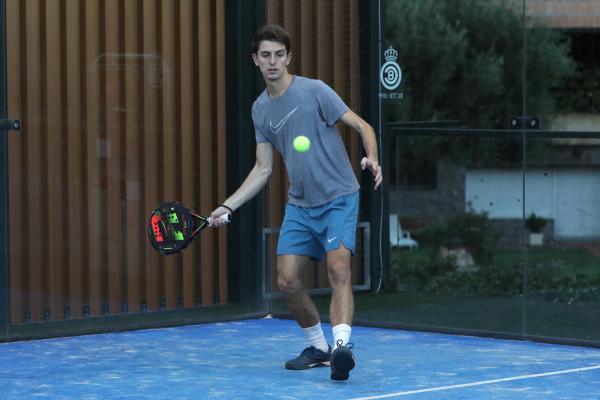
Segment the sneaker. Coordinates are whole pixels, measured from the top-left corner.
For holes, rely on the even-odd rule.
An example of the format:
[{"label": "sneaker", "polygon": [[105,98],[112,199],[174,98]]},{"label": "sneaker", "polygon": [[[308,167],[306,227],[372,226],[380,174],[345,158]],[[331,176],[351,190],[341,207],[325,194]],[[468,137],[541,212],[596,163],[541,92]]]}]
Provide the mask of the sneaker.
[{"label": "sneaker", "polygon": [[336,349],[332,352],[330,366],[331,364],[331,380],[347,380],[349,377],[349,371],[355,367],[355,359],[351,350],[354,344],[350,343],[346,345],[342,345],[342,341],[338,340]]},{"label": "sneaker", "polygon": [[331,354],[331,346],[328,347],[328,352],[326,353],[318,349],[313,346],[310,346],[302,351],[301,355],[294,359],[290,360],[285,363],[285,368],[291,370],[302,370],[311,368],[322,367],[329,365],[330,358]]}]

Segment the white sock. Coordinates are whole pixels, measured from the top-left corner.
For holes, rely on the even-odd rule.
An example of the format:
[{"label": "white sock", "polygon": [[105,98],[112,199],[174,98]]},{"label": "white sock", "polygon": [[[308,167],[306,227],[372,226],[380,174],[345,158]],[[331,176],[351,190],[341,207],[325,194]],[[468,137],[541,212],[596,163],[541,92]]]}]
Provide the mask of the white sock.
[{"label": "white sock", "polygon": [[343,346],[348,344],[350,338],[351,332],[351,326],[347,324],[339,324],[332,327],[334,341],[333,350],[339,346]]},{"label": "white sock", "polygon": [[306,328],[302,328],[306,334],[309,341],[311,345],[318,349],[327,353],[328,351],[328,345],[323,332],[320,322],[315,325],[311,327]]}]

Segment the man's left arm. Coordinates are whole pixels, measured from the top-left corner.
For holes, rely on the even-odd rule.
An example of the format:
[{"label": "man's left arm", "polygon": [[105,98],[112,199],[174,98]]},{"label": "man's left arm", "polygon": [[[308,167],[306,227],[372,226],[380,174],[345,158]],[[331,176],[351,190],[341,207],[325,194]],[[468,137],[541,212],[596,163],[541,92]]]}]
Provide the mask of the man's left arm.
[{"label": "man's left arm", "polygon": [[361,137],[363,145],[366,151],[367,156],[362,158],[361,163],[361,169],[369,168],[374,177],[375,185],[375,190],[379,187],[382,181],[382,174],[378,159],[378,152],[376,136],[372,126],[351,110],[349,110],[341,116],[341,120],[343,123],[358,132]]}]

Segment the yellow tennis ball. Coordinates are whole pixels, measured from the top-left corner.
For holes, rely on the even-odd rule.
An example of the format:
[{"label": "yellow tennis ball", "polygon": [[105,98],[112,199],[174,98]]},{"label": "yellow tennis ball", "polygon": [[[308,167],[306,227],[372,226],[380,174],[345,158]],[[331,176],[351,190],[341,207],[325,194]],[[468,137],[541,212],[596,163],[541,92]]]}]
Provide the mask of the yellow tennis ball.
[{"label": "yellow tennis ball", "polygon": [[295,150],[301,153],[308,151],[310,147],[310,140],[308,137],[304,136],[301,135],[296,137],[293,142],[293,146]]}]

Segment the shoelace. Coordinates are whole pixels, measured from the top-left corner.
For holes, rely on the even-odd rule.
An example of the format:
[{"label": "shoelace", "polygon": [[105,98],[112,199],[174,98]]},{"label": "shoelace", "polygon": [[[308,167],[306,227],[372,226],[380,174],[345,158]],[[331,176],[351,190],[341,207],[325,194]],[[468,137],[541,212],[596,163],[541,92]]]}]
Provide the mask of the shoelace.
[{"label": "shoelace", "polygon": [[354,345],[354,343],[349,342],[344,345],[342,339],[338,339],[336,343],[336,348],[344,346],[348,348],[349,349],[353,349]]}]

